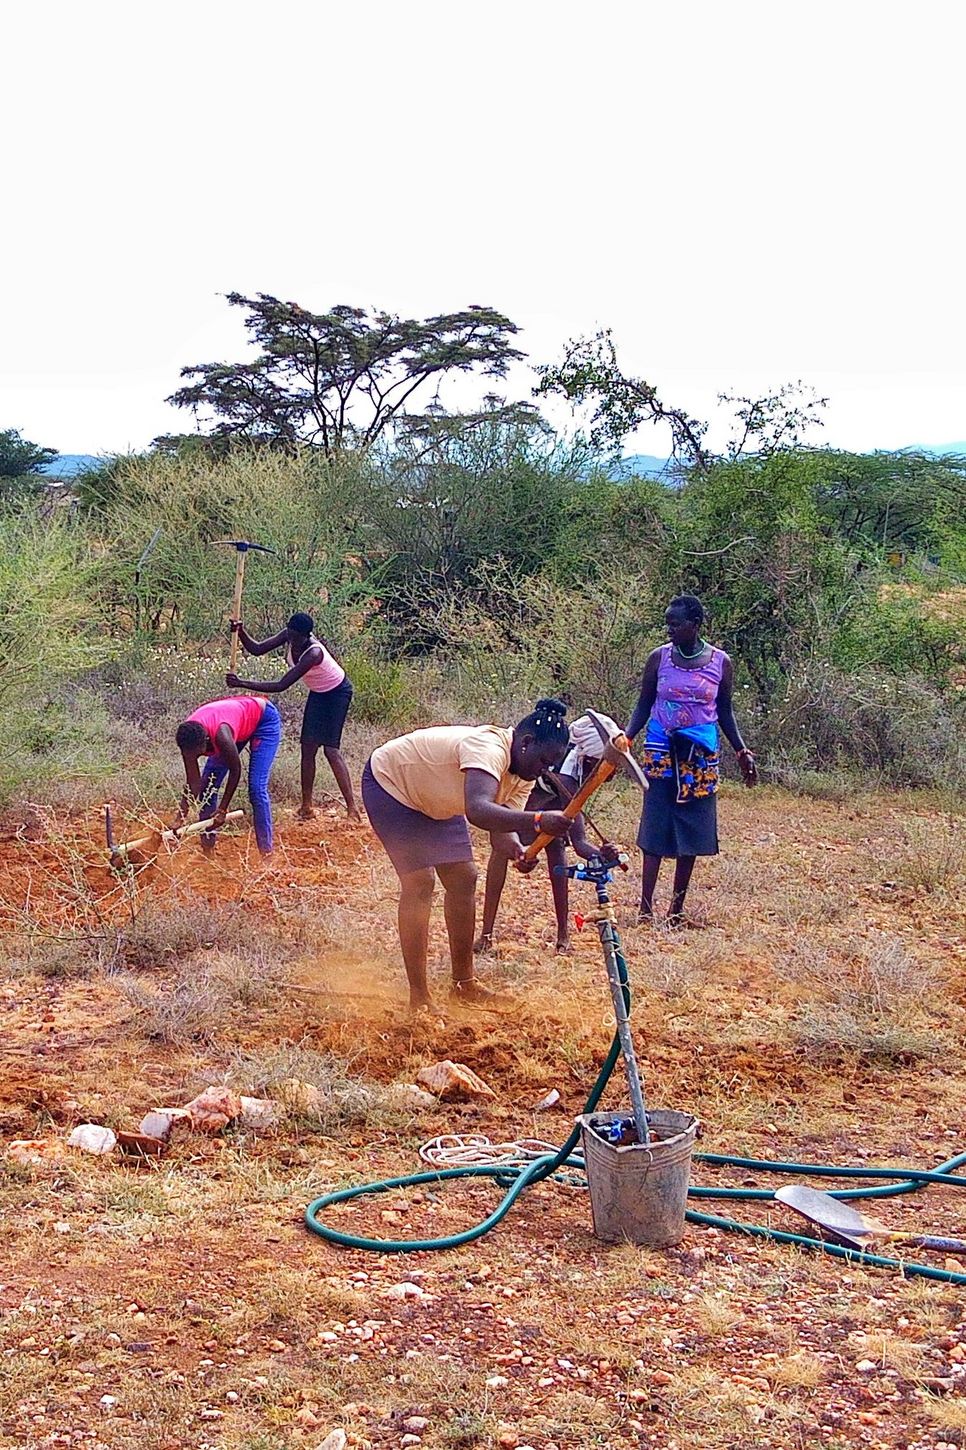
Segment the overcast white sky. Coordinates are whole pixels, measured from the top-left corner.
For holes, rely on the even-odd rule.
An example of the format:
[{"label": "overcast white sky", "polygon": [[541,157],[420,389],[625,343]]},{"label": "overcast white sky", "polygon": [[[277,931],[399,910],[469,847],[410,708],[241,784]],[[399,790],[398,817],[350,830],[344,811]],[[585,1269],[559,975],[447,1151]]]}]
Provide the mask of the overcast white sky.
[{"label": "overcast white sky", "polygon": [[[243,356],[241,319],[218,295],[232,289],[271,292],[318,311],[342,301],[417,316],[483,302],[511,315],[533,360],[555,359],[567,338],[612,325],[624,368],[657,383],[669,402],[708,417],[717,391],[757,392],[800,377],[831,397],[824,440],[857,449],[966,439],[962,65],[966,10],[957,0],[783,0],[597,0],[368,0],[368,4],[171,0],[163,4],[34,0],[2,10],[3,221],[0,225],[0,424],[69,453],[144,447],[156,433],[189,429],[191,419],[164,405],[184,364]],[[633,440],[638,451],[664,452],[662,438],[652,429]]]}]

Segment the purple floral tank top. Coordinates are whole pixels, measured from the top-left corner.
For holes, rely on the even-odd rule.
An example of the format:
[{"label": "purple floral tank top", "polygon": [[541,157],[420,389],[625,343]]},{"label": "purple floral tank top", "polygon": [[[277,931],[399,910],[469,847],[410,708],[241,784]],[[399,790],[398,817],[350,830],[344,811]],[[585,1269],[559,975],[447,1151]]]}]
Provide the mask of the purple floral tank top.
[{"label": "purple floral tank top", "polygon": [[667,732],[715,725],[717,721],[717,698],[723,672],[723,652],[714,648],[709,661],[699,667],[686,669],[672,664],[672,646],[667,644],[662,647],[658,671],[657,694],[651,717]]}]

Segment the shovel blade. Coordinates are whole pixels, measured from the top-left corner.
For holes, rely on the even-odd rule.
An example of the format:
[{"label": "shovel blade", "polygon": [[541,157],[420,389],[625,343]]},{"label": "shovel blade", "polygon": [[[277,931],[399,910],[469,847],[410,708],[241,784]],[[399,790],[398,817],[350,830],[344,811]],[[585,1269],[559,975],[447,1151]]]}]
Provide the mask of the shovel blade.
[{"label": "shovel blade", "polygon": [[861,1248],[866,1237],[876,1232],[878,1226],[870,1224],[860,1212],[847,1203],[833,1197],[829,1193],[813,1189],[805,1185],[793,1184],[776,1189],[775,1198],[827,1232],[832,1237],[850,1247]]}]

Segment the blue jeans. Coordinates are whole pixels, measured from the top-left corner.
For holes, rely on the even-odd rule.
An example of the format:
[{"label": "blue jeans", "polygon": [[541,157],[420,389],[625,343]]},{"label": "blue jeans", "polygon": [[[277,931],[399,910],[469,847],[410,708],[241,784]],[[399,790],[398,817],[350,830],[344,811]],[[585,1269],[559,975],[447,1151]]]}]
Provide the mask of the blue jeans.
[{"label": "blue jeans", "polygon": [[[281,741],[282,727],[281,718],[277,708],[272,702],[267,702],[259,726],[250,741],[249,790],[256,839],[259,851],[265,855],[273,850],[273,823],[268,786],[271,770]],[[216,812],[221,787],[228,773],[228,767],[217,755],[208,758],[201,780],[201,797],[204,802],[200,815],[200,819],[208,819]],[[201,838],[206,844],[215,841],[214,833],[205,833]]]}]

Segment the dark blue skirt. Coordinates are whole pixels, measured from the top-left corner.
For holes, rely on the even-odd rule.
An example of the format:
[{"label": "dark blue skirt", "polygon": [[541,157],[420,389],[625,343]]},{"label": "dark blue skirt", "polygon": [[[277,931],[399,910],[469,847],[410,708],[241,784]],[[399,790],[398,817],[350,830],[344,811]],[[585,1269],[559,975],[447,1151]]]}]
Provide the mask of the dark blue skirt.
[{"label": "dark blue skirt", "polygon": [[650,779],[637,840],[638,847],[647,854],[670,858],[685,856],[710,856],[718,854],[717,811],[717,794],[712,794],[679,802],[677,783],[673,777]]},{"label": "dark blue skirt", "polygon": [[367,761],[362,778],[362,798],[370,824],[386,850],[399,876],[456,862],[472,861],[473,855],[467,822],[463,815],[436,820],[410,808],[397,800],[378,783]]}]

